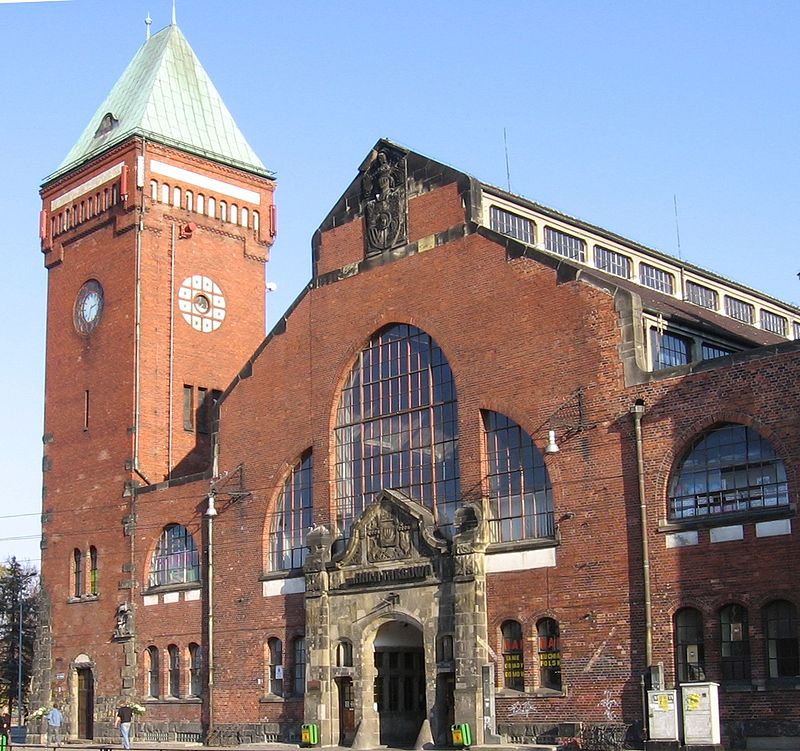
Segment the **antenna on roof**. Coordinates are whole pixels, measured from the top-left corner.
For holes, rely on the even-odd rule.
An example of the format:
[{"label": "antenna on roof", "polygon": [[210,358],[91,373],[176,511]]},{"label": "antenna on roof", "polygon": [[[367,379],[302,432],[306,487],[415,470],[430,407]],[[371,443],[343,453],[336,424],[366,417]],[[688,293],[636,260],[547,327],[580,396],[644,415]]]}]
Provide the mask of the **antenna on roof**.
[{"label": "antenna on roof", "polygon": [[152,19],[150,16],[149,11],[145,20],[146,28],[146,40],[149,40],[151,36],[151,29]]},{"label": "antenna on roof", "polygon": [[505,158],[507,178],[507,188],[508,192],[511,192],[510,172],[507,139],[506,129],[505,126],[503,130],[504,142]]},{"label": "antenna on roof", "polygon": [[681,249],[681,245],[679,229],[678,213],[677,200],[676,194],[673,195],[674,203],[674,210],[676,230],[677,242],[678,258],[682,259]]},{"label": "antenna on roof", "polygon": [[176,16],[176,0],[173,0],[172,5],[172,26],[177,25]]}]

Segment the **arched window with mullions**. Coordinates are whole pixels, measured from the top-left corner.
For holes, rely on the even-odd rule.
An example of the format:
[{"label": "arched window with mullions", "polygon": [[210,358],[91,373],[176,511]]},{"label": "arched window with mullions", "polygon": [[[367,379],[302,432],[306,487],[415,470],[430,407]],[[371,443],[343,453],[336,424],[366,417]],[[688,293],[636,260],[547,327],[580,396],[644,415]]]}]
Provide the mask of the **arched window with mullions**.
[{"label": "arched window with mullions", "polygon": [[202,649],[200,645],[196,643],[189,643],[189,669],[190,673],[189,680],[189,695],[193,697],[197,697],[201,696],[203,688],[202,683]]},{"label": "arched window with mullions", "polygon": [[560,642],[560,631],[558,622],[551,618],[543,618],[537,624],[538,650],[540,687],[557,691],[562,691],[561,655]]},{"label": "arched window with mullions", "polygon": [[484,410],[483,417],[485,433],[489,499],[491,516],[490,525],[493,541],[501,542],[540,538],[553,538],[555,534],[553,515],[552,490],[548,473],[541,453],[528,434],[518,424],[502,414]]},{"label": "arched window with mullions", "polygon": [[160,675],[159,652],[157,646],[148,646],[147,651],[147,695],[152,698],[158,698],[160,695]]},{"label": "arched window with mullions", "polygon": [[525,691],[523,639],[521,624],[513,619],[503,622],[501,629],[502,637],[503,671],[505,688],[520,691]]},{"label": "arched window with mullions", "polygon": [[749,680],[751,675],[750,664],[748,617],[747,609],[738,604],[727,604],[719,610],[720,628],[720,639],[722,680],[726,682]]},{"label": "arched window with mullions", "polygon": [[149,581],[151,587],[199,582],[200,576],[199,555],[192,535],[184,526],[173,524],[166,527],[162,533],[152,559]]},{"label": "arched window with mullions", "polygon": [[786,600],[774,600],[764,608],[764,627],[766,638],[767,666],[769,678],[794,678],[800,675],[800,643],[799,639],[797,609],[793,603]]},{"label": "arched window with mullions", "polygon": [[704,645],[703,622],[702,614],[694,608],[688,607],[676,611],[674,618],[674,643],[676,672],[678,682],[705,681],[704,658]]},{"label": "arched window with mullions", "polygon": [[281,640],[275,637],[268,638],[269,680],[269,692],[274,695],[279,696],[283,696],[283,652]]},{"label": "arched window with mullions", "polygon": [[669,495],[669,519],[683,519],[737,511],[788,506],[789,501],[785,467],[770,444],[754,430],[744,425],[728,423],[710,429],[697,438],[681,461],[671,480]]},{"label": "arched window with mullions", "polygon": [[312,496],[312,452],[306,451],[291,469],[285,480],[275,508],[269,540],[270,569],[274,571],[296,569],[302,566],[308,551],[305,540],[308,529],[312,526],[313,501]]},{"label": "arched window with mullions", "polygon": [[180,697],[181,669],[180,651],[177,645],[171,644],[168,647],[169,669],[169,696],[175,698]]},{"label": "arched window with mullions", "polygon": [[394,324],[377,333],[359,355],[343,388],[337,411],[335,435],[336,453],[336,517],[340,534],[347,540],[353,523],[383,488],[398,490],[431,509],[445,535],[451,534],[454,515],[460,494],[458,452],[457,400],[452,372],[442,350],[428,334],[410,325]]}]

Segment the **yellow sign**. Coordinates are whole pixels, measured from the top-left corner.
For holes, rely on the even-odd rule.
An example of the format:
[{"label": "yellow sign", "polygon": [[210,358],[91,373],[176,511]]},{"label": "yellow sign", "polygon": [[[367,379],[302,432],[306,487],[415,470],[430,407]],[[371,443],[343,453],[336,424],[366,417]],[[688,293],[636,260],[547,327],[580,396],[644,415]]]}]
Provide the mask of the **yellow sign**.
[{"label": "yellow sign", "polygon": [[689,693],[686,697],[686,709],[690,711],[698,709],[700,704],[700,694],[696,693]]}]

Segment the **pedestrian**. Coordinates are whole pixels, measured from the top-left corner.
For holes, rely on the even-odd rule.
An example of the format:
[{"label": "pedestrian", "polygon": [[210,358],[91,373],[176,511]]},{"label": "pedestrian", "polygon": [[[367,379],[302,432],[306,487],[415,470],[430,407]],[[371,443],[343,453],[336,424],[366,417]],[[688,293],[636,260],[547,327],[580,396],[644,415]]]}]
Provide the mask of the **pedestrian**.
[{"label": "pedestrian", "polygon": [[9,746],[9,737],[11,722],[10,714],[6,712],[0,715],[0,750],[5,751]]},{"label": "pedestrian", "polygon": [[115,719],[114,726],[119,727],[124,749],[130,749],[130,733],[133,711],[130,706],[124,704],[118,707]]},{"label": "pedestrian", "polygon": [[63,716],[58,706],[54,705],[47,714],[48,734],[48,744],[60,746],[61,744],[61,728],[63,720]]}]

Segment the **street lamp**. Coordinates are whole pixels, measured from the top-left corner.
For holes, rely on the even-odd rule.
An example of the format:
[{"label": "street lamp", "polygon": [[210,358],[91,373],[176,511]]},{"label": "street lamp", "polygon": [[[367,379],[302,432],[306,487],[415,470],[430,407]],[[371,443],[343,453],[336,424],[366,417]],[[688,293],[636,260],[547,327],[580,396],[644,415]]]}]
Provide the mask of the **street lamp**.
[{"label": "street lamp", "polygon": [[20,586],[19,595],[19,623],[18,646],[18,694],[17,698],[18,702],[18,725],[22,726],[22,683],[23,661],[23,604],[22,589]]}]

